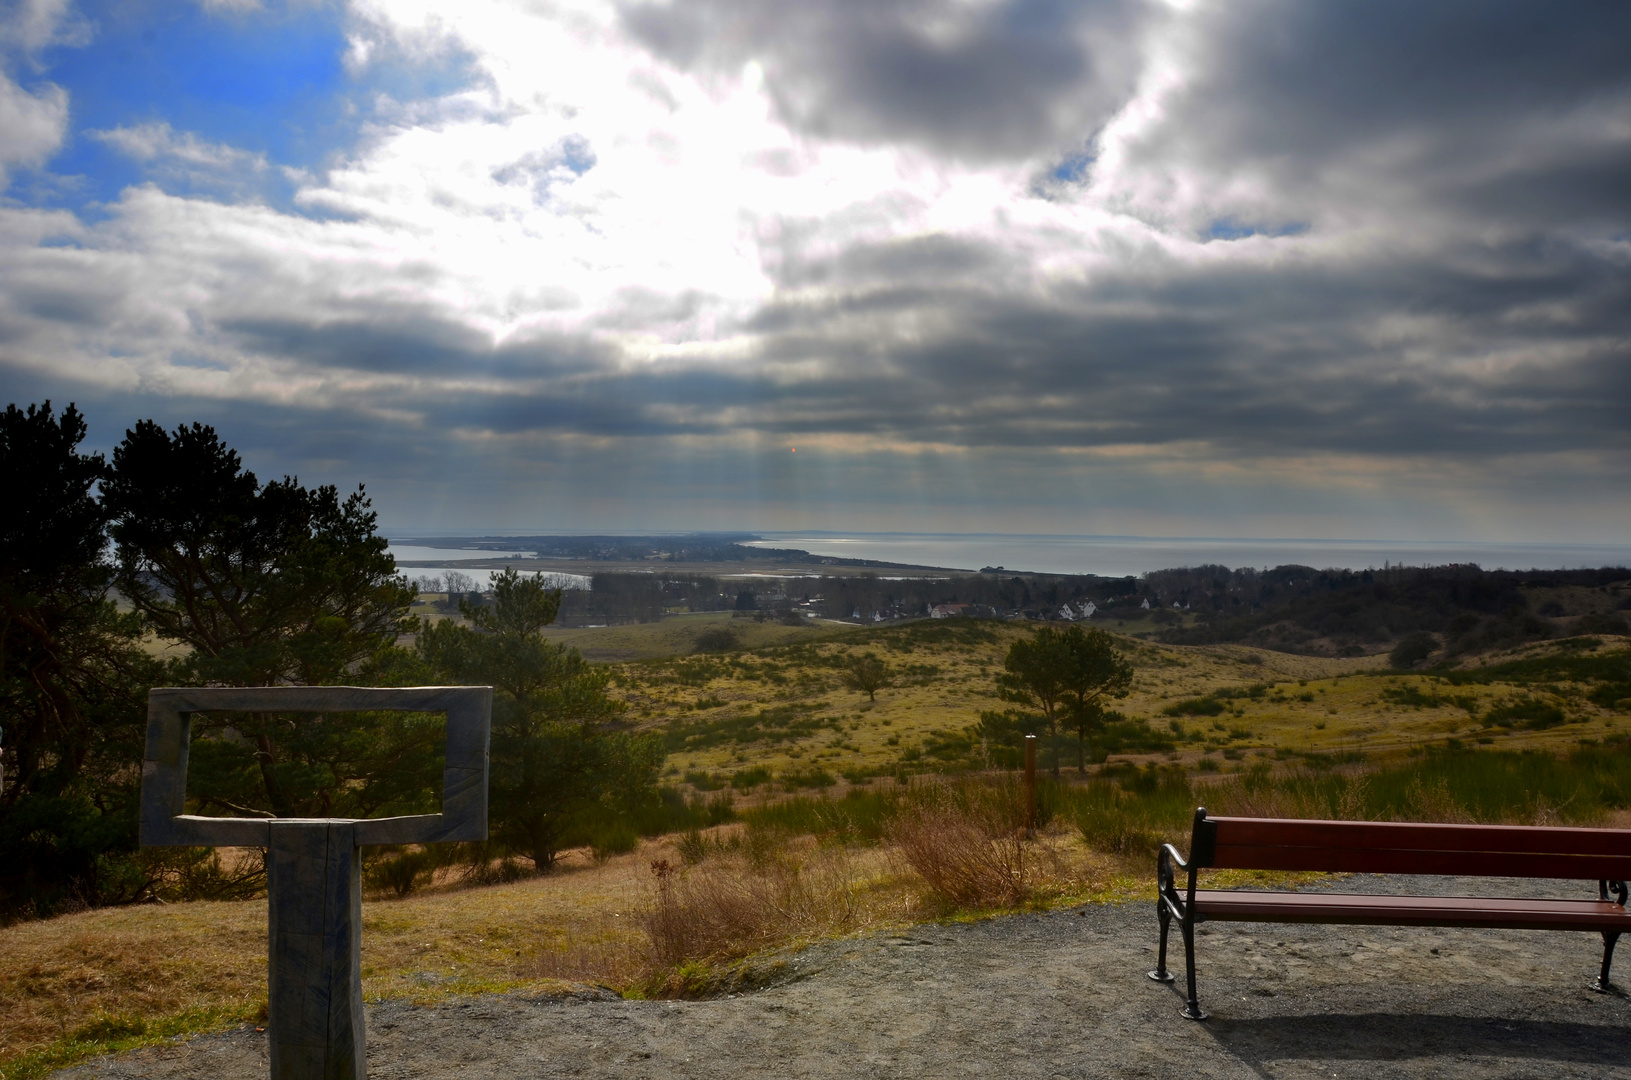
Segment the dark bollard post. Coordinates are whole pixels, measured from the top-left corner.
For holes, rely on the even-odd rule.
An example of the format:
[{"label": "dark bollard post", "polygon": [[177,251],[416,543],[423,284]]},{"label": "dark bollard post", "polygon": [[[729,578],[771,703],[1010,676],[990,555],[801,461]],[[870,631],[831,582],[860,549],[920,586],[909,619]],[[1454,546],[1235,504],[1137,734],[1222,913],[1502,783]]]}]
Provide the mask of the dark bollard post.
[{"label": "dark bollard post", "polygon": [[[259,688],[162,688],[151,690],[140,818],[142,846],[251,846],[267,848],[269,906],[268,951],[270,1063],[272,1080],[362,1080],[366,1075],[366,1042],[360,974],[360,845],[482,840],[487,836],[488,749],[492,692],[490,687],[367,688],[347,687],[263,687]],[[197,712],[333,712],[384,710],[447,713],[442,813],[378,819],[244,819],[203,817],[183,814],[191,714]]]},{"label": "dark bollard post", "polygon": [[1036,810],[1036,735],[1026,735],[1025,740],[1026,839],[1035,839]]}]

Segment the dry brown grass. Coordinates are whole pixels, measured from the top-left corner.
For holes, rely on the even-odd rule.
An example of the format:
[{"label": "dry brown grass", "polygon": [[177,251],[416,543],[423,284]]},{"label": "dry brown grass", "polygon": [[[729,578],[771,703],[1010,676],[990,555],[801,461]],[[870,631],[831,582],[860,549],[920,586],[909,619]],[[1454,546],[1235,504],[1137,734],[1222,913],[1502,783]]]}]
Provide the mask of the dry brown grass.
[{"label": "dry brown grass", "polygon": [[92,910],[51,920],[17,924],[0,932],[0,1076],[15,1059],[57,1043],[105,1031],[144,1028],[164,1018],[192,1014],[211,1022],[254,1016],[265,1004],[266,904],[263,900]]},{"label": "dry brown grass", "polygon": [[[42,1055],[68,1061],[76,1044],[91,1050],[179,1032],[203,1030],[264,1015],[266,995],[266,902],[205,902],[98,910],[0,928],[0,1079],[38,1074]],[[621,986],[639,980],[650,967],[649,946],[637,919],[650,895],[644,860],[631,854],[597,867],[586,857],[568,861],[559,874],[479,889],[436,890],[401,901],[364,901],[363,970],[365,997],[430,999],[452,993],[549,985],[560,979]]]},{"label": "dry brown grass", "polygon": [[665,859],[652,862],[653,899],[643,922],[650,937],[652,958],[659,968],[676,967],[689,961],[730,959],[796,940],[840,936],[876,926],[908,922],[918,909],[913,891],[890,872],[889,861],[873,848],[822,847],[806,836],[770,852],[742,850],[720,852],[689,868]]},{"label": "dry brown grass", "polygon": [[1025,839],[1022,794],[1013,782],[991,785],[965,782],[957,783],[935,778],[917,783],[888,832],[901,857],[942,901],[954,908],[1013,907],[1028,899],[1042,866],[1036,858],[1036,844]]},{"label": "dry brown grass", "polygon": [[[892,846],[824,846],[809,836],[759,835],[748,842],[741,826],[715,830],[701,863],[683,869],[679,846],[669,841],[646,841],[638,851],[597,864],[585,853],[573,853],[549,876],[475,889],[441,885],[403,900],[369,899],[364,904],[363,971],[365,997],[429,1001],[452,994],[559,988],[562,981],[608,985],[626,992],[670,994],[706,989],[710,967],[762,950],[986,908],[973,892],[954,902],[913,869],[914,861]],[[34,1077],[90,1054],[265,1017],[266,903],[261,900],[104,909],[0,928],[0,1080]],[[1032,899],[1083,898],[1110,885],[1113,869],[1081,848],[1057,839],[1025,847],[1022,878]],[[966,855],[952,811],[925,796],[924,829],[901,833],[931,865],[953,866]]]},{"label": "dry brown grass", "polygon": [[1031,840],[1025,838],[1018,785],[928,779],[916,782],[889,831],[889,843],[876,846],[820,846],[813,837],[777,838],[758,830],[720,829],[710,840],[685,847],[693,866],[662,858],[652,863],[654,897],[644,921],[658,975],[648,989],[657,994],[687,994],[710,988],[709,973],[696,968],[799,941],[834,937],[933,917],[944,918],[1126,894],[1136,888],[1122,860],[1090,851],[1064,824]]}]

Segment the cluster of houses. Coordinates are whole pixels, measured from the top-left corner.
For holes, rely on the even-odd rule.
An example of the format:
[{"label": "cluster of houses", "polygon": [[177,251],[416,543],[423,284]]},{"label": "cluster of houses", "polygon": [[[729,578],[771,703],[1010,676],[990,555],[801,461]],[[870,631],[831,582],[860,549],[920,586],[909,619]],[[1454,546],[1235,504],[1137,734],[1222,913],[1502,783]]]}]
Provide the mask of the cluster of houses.
[{"label": "cluster of houses", "polygon": [[[939,603],[928,607],[927,616],[933,619],[972,617],[1017,620],[1078,622],[1104,616],[1105,610],[1095,600],[1064,601],[1058,608],[1011,610],[978,603]],[[756,597],[760,609],[778,610],[810,618],[821,617],[829,610],[823,595],[808,595],[799,600],[778,593]],[[916,606],[886,605],[867,609],[857,607],[836,617],[863,623],[881,623],[895,620],[923,617],[924,609]],[[1164,607],[1163,601],[1144,597],[1138,606],[1142,612]],[[1187,610],[1189,605],[1180,599],[1171,604],[1174,609]]]}]

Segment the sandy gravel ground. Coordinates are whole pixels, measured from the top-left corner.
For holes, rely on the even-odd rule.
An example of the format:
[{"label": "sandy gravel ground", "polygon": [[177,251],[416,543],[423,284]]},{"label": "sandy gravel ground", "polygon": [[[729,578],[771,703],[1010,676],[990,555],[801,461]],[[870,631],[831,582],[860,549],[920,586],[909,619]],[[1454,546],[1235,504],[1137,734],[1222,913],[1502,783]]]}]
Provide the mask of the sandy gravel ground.
[{"label": "sandy gravel ground", "polygon": [[[1137,903],[941,926],[829,944],[766,961],[757,969],[767,986],[732,996],[697,1002],[625,1001],[594,989],[572,998],[480,997],[424,1008],[389,1002],[368,1012],[371,1078],[459,1078],[1036,1077],[1631,1077],[1631,1000],[1586,989],[1601,957],[1597,934],[1234,924],[1204,927],[1198,940],[1201,1000],[1214,1019],[1200,1024],[1179,1018],[1179,993],[1145,978],[1156,953],[1153,904]],[[107,1058],[56,1075],[60,1078],[259,1078],[267,1076],[265,1036],[243,1030]],[[1436,891],[1504,895],[1580,895],[1578,884],[1435,880]],[[1344,891],[1389,891],[1428,883],[1353,877],[1336,885]],[[1631,986],[1631,942],[1624,943],[1615,982]]]}]

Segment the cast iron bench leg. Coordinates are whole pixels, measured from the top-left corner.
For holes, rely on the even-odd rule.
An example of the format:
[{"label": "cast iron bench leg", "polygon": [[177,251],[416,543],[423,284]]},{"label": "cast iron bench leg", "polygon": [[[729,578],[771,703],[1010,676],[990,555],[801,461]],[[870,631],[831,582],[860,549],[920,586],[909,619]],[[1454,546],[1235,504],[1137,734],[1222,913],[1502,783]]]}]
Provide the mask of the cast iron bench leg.
[{"label": "cast iron bench leg", "polygon": [[1196,971],[1194,947],[1194,924],[1192,918],[1185,918],[1181,924],[1185,946],[1186,958],[1188,998],[1185,1008],[1181,1011],[1181,1015],[1191,1020],[1207,1020],[1209,1015],[1199,1006],[1196,990]]},{"label": "cast iron bench leg", "polygon": [[1611,993],[1610,972],[1614,949],[1620,934],[1619,932],[1606,932],[1602,934],[1604,941],[1604,950],[1601,971],[1598,979],[1590,983],[1590,988],[1600,993]]},{"label": "cast iron bench leg", "polygon": [[1157,968],[1147,973],[1149,978],[1158,982],[1169,983],[1174,982],[1174,977],[1167,967],[1167,953],[1170,921],[1172,917],[1164,897],[1157,900],[1159,927],[1159,947]]}]

